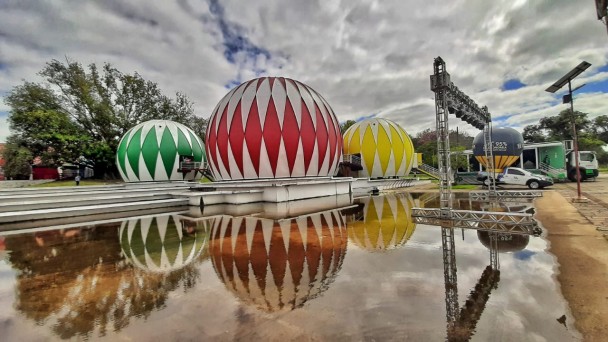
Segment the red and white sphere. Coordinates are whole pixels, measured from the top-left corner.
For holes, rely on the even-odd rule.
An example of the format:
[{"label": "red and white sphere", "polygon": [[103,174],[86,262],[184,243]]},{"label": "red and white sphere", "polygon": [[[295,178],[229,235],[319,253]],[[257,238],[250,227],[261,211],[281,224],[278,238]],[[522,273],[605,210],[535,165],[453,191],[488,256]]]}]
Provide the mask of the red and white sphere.
[{"label": "red and white sphere", "polygon": [[339,124],[333,111],[325,99],[313,89],[302,83],[291,79],[279,77],[264,77],[251,80],[240,85],[230,91],[215,108],[210,118],[206,133],[206,149],[209,165],[216,180],[232,180],[247,179],[332,176],[342,158],[342,141]]}]

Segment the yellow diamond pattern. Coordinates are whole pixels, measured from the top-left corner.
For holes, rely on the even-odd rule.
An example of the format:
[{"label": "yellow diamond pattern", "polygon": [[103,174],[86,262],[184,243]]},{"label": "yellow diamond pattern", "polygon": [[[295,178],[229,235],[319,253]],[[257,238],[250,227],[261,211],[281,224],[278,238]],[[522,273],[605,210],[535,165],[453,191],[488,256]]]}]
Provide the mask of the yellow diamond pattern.
[{"label": "yellow diamond pattern", "polygon": [[[362,176],[377,177],[382,177],[403,176],[409,172],[415,155],[414,149],[411,140],[405,131],[397,124],[389,120],[376,118],[373,118],[356,123],[348,129],[344,136],[344,154],[350,154],[361,153],[363,167]],[[373,129],[377,129],[376,133]]]}]

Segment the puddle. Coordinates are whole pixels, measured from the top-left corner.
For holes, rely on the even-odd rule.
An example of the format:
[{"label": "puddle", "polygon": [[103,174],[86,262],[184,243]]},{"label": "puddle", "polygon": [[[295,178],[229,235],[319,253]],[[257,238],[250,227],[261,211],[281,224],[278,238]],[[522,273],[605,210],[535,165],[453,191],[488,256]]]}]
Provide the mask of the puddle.
[{"label": "puddle", "polygon": [[[216,209],[208,211],[193,210],[151,215],[88,225],[0,235],[0,326],[5,340],[77,339],[188,340],[294,340],[462,340],[537,340],[568,341],[580,338],[554,278],[555,258],[546,252],[547,242],[541,238],[516,235],[501,235],[498,240],[500,271],[490,268],[490,236],[488,232],[454,229],[456,275],[445,267],[441,227],[412,224],[411,208],[415,206],[437,206],[436,196],[398,193],[357,199],[355,205],[341,199],[326,204],[315,201],[314,213],[306,210],[311,204],[297,202],[282,210],[259,205],[240,209],[232,208],[229,216]],[[494,211],[533,211],[533,203],[492,205]],[[462,209],[489,210],[487,205],[458,197],[455,205]]]}]

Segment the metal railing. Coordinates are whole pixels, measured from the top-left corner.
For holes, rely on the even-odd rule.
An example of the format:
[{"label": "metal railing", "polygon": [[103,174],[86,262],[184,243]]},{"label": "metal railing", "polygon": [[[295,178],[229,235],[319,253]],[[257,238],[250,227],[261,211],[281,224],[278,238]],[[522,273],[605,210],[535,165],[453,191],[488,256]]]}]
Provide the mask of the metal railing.
[{"label": "metal railing", "polygon": [[361,157],[357,155],[351,154],[346,154],[344,155],[343,156],[343,162],[348,162],[348,163],[361,165]]},{"label": "metal railing", "polygon": [[440,174],[439,169],[436,168],[427,164],[422,163],[418,165],[417,169],[425,173],[438,179],[440,178]]},{"label": "metal railing", "polygon": [[202,170],[207,169],[207,163],[201,162],[180,162],[179,166],[179,170],[183,171]]},{"label": "metal railing", "polygon": [[[541,162],[539,164],[539,169],[545,172],[555,180],[562,180],[566,178],[565,175],[566,175],[566,170],[564,169],[555,168],[548,164]],[[560,178],[560,174],[564,176]]]}]

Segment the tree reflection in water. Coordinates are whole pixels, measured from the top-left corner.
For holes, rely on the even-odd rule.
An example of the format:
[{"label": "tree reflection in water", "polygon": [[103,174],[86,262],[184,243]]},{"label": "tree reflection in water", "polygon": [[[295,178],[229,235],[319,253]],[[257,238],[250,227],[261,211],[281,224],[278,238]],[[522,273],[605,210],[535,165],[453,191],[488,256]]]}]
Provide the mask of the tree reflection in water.
[{"label": "tree reflection in water", "polygon": [[[194,287],[199,276],[197,265],[208,257],[207,246],[209,230],[206,220],[195,226],[186,226],[174,216],[161,215],[153,218],[133,219],[121,222],[71,229],[54,230],[28,234],[8,235],[5,241],[9,255],[8,260],[20,273],[17,278],[16,308],[39,325],[51,325],[53,332],[63,339],[74,338],[88,338],[94,335],[103,336],[109,331],[119,331],[129,324],[131,317],[146,318],[154,311],[164,308],[170,292],[180,289],[186,291]],[[159,266],[154,268],[141,267],[146,265],[155,266],[154,260],[162,260]],[[151,263],[147,264],[140,261],[150,259]]]}]

